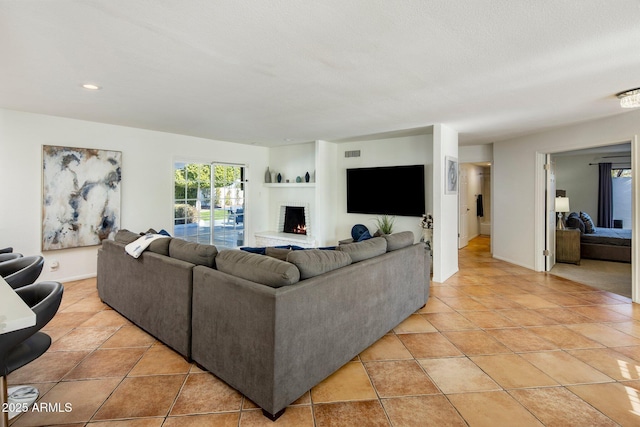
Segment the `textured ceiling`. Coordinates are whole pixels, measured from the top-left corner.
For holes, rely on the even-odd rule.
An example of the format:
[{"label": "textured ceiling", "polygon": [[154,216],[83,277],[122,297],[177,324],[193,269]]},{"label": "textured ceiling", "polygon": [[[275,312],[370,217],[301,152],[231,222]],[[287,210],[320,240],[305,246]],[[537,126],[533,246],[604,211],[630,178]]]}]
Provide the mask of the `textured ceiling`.
[{"label": "textured ceiling", "polygon": [[[366,135],[425,128],[441,122],[459,131],[461,144],[488,143],[567,124],[623,113],[614,93],[640,86],[640,2],[636,0],[477,0],[464,2],[419,0],[183,0],[62,0],[50,1],[0,0],[0,107],[223,140],[270,146],[323,139],[344,140]],[[92,93],[79,86],[90,81],[104,88]]]}]

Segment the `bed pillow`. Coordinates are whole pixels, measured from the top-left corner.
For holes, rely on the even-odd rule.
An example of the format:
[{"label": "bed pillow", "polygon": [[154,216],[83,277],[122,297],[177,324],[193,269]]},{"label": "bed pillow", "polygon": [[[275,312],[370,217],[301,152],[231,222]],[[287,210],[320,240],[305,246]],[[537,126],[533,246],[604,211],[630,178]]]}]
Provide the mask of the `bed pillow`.
[{"label": "bed pillow", "polygon": [[568,228],[579,229],[582,235],[585,233],[585,224],[580,218],[579,214],[575,212],[572,212],[568,217],[566,221],[566,227]]},{"label": "bed pillow", "polygon": [[585,227],[585,234],[591,234],[595,233],[596,229],[595,225],[589,214],[588,214],[584,212],[580,212],[580,218],[583,222]]}]

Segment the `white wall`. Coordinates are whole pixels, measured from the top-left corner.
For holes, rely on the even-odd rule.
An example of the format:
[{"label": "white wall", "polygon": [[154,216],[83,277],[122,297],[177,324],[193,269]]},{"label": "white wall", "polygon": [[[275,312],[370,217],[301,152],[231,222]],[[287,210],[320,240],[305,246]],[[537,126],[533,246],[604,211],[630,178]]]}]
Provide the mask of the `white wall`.
[{"label": "white wall", "polygon": [[482,163],[489,162],[489,163],[493,161],[493,144],[484,144],[482,145],[459,146],[458,150],[459,154],[459,161],[462,165],[462,163]]},{"label": "white wall", "polygon": [[[361,141],[337,144],[336,162],[337,168],[335,191],[336,195],[336,233],[338,240],[350,238],[352,225],[361,224],[367,226],[372,234],[377,230],[375,223],[375,215],[347,214],[346,195],[346,169],[351,168],[410,165],[425,164],[425,199],[427,211],[431,211],[433,207],[431,189],[432,153],[433,139],[431,134],[385,139]],[[413,232],[417,243],[421,236],[420,217],[410,217],[396,216],[395,221],[394,232],[407,230]],[[361,150],[361,157],[344,158],[344,151]],[[394,195],[380,195],[388,198],[392,204]]]},{"label": "white wall", "polygon": [[[114,150],[122,151],[121,227],[140,232],[149,228],[172,230],[173,161],[179,159],[208,162],[216,161],[246,164],[248,168],[247,204],[249,212],[246,217],[249,243],[253,243],[253,232],[267,227],[267,215],[262,215],[268,203],[268,196],[261,185],[267,165],[268,150],[264,148],[152,131],[0,109],[0,180],[3,184],[0,189],[0,246],[13,246],[17,252],[29,255],[41,254],[41,233],[42,145],[53,145]],[[45,267],[39,280],[52,280],[65,281],[88,277],[96,274],[96,246],[45,252]],[[49,264],[53,259],[60,263],[59,271],[49,272]]]},{"label": "white wall", "polygon": [[479,218],[477,215],[477,195],[482,194],[482,177],[483,169],[482,167],[467,163],[467,164],[460,164],[460,171],[466,170],[467,180],[467,206],[470,210],[467,219],[467,231],[469,240],[479,235]]},{"label": "white wall", "polygon": [[570,209],[574,212],[578,212],[582,211],[590,214],[595,221],[597,217],[598,184],[599,176],[599,170],[597,166],[589,166],[589,163],[593,163],[595,159],[600,157],[600,155],[588,154],[588,155],[562,156],[552,156],[555,166],[556,189],[566,190],[566,195],[569,199]]},{"label": "white wall", "polygon": [[[493,226],[492,235],[493,253],[496,258],[502,259],[535,270],[536,231],[544,224],[544,220],[536,217],[535,205],[537,186],[536,179],[536,153],[550,153],[619,143],[628,141],[635,135],[640,133],[640,109],[607,118],[560,128],[546,132],[494,143],[492,179],[494,183],[493,202]],[[638,224],[634,224],[634,228],[638,229]]]},{"label": "white wall", "polygon": [[444,194],[445,186],[445,156],[450,156],[458,158],[458,133],[447,126],[440,124],[435,124],[433,130],[433,199],[434,229],[433,242],[434,246],[433,267],[433,281],[438,282],[443,282],[458,271],[458,194]]}]

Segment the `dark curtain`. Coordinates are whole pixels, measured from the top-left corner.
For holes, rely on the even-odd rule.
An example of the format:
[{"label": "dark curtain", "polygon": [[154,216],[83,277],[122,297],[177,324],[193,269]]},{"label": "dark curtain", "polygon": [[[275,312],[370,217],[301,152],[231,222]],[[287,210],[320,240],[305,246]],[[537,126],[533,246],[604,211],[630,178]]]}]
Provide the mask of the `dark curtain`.
[{"label": "dark curtain", "polygon": [[611,176],[612,167],[612,163],[599,163],[599,176],[598,199],[598,204],[597,227],[609,228],[613,228],[613,220],[612,179],[612,174]]}]

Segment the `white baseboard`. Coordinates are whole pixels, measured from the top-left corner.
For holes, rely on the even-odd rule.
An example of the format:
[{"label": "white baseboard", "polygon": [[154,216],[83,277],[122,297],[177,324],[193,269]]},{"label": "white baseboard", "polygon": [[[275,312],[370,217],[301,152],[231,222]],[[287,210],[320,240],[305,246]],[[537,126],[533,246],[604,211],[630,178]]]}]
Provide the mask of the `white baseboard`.
[{"label": "white baseboard", "polygon": [[65,283],[82,280],[90,278],[93,278],[97,276],[97,273],[91,273],[89,274],[74,276],[66,278],[59,279],[53,280],[58,282]]}]

